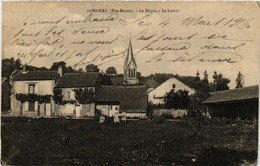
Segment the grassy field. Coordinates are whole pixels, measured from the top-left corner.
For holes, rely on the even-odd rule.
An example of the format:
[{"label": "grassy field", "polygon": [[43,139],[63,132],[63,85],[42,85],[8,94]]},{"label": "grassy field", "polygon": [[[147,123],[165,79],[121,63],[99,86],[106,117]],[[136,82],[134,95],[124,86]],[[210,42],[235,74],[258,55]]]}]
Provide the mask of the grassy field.
[{"label": "grassy field", "polygon": [[172,122],[163,122],[163,120],[151,120],[129,121],[123,124],[114,124],[110,123],[104,124],[100,124],[96,121],[85,120],[49,119],[8,118],[2,118],[2,126],[1,130],[2,140],[2,164],[15,165],[201,165],[220,166],[239,165],[242,163],[251,163],[256,161],[257,155],[257,124],[255,125],[251,122],[240,122],[238,123],[225,120],[214,120],[189,119]]}]

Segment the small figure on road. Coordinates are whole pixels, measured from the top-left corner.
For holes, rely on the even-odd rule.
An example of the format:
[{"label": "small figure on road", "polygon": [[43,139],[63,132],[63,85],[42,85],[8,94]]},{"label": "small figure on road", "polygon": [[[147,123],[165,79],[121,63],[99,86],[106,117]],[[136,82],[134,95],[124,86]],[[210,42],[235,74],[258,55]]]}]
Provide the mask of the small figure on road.
[{"label": "small figure on road", "polygon": [[101,115],[99,121],[99,123],[104,123],[105,121],[105,116],[103,115]]}]

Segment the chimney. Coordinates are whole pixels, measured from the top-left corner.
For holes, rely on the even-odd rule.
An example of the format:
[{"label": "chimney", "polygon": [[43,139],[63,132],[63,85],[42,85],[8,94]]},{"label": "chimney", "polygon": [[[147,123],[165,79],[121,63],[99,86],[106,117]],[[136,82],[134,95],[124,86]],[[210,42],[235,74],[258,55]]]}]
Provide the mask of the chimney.
[{"label": "chimney", "polygon": [[64,73],[63,68],[63,66],[59,66],[58,68],[58,72],[60,76],[61,77],[62,77]]},{"label": "chimney", "polygon": [[27,72],[27,64],[24,64],[22,67],[22,72],[25,73]]}]

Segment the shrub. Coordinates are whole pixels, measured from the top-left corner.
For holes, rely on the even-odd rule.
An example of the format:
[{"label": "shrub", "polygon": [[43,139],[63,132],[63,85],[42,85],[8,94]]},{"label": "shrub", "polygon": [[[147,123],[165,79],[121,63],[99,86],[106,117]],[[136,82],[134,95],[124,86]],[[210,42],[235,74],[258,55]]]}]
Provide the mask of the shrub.
[{"label": "shrub", "polygon": [[175,91],[173,88],[168,94],[167,92],[164,98],[165,103],[166,107],[167,108],[184,109],[186,109],[187,108],[190,101],[190,96],[188,95],[189,91],[185,90],[179,90],[175,92]]}]

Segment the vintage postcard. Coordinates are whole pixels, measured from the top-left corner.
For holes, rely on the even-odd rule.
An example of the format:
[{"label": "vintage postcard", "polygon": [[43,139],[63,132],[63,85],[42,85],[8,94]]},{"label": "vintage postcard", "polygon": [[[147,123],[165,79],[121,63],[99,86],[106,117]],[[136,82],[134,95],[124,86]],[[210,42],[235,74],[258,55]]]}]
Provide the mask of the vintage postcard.
[{"label": "vintage postcard", "polygon": [[260,6],[258,2],[138,2],[50,1],[33,2],[6,1],[2,3],[2,56],[1,113],[1,165],[197,165],[201,166],[206,165],[257,165],[259,91],[260,19]]}]

